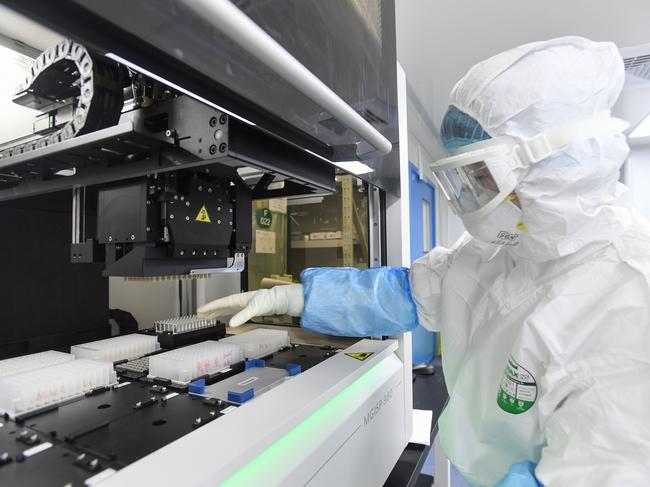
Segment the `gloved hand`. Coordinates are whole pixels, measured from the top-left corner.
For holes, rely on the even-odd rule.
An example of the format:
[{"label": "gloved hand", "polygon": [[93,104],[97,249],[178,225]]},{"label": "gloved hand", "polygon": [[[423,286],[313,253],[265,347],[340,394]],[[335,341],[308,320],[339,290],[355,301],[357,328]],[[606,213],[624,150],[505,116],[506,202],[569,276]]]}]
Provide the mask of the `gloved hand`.
[{"label": "gloved hand", "polygon": [[257,316],[280,315],[286,314],[297,317],[301,315],[304,307],[303,286],[298,284],[276,286],[270,289],[264,289],[231,295],[215,300],[200,307],[197,311],[199,318],[210,319],[229,315],[236,313],[229,322],[229,326],[237,327]]},{"label": "gloved hand", "polygon": [[510,468],[508,472],[494,487],[543,487],[542,485],[537,479],[534,472],[536,465],[535,463],[528,461],[513,464]]}]

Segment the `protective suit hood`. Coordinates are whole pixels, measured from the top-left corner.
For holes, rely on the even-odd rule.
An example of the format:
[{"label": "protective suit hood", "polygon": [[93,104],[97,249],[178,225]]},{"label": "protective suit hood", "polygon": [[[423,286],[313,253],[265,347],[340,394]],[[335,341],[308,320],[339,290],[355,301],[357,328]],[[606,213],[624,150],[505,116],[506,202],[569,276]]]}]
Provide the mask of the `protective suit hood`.
[{"label": "protective suit hood", "polygon": [[[451,95],[451,105],[474,118],[491,137],[506,135],[528,138],[546,130],[572,121],[609,114],[621,91],[624,81],[624,66],[616,45],[608,42],[594,42],[578,37],[564,37],[549,41],[532,43],[501,53],[474,66],[455,86]],[[507,250],[515,257],[541,262],[571,254],[587,245],[608,245],[631,221],[630,203],[627,188],[618,183],[620,168],[630,151],[623,135],[613,135],[576,142],[531,167],[516,189],[528,233],[522,235],[520,245]]]}]

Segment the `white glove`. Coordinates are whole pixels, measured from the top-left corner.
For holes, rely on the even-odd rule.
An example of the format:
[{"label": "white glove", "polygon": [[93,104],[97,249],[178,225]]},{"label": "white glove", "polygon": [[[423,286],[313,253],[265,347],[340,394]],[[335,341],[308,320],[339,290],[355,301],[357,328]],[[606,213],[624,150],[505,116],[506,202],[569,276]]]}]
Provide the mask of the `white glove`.
[{"label": "white glove", "polygon": [[303,286],[298,284],[276,286],[270,289],[264,289],[231,295],[215,300],[200,307],[197,312],[200,319],[211,319],[236,313],[229,322],[229,326],[237,327],[257,316],[280,315],[286,314],[296,317],[301,315],[304,307]]}]

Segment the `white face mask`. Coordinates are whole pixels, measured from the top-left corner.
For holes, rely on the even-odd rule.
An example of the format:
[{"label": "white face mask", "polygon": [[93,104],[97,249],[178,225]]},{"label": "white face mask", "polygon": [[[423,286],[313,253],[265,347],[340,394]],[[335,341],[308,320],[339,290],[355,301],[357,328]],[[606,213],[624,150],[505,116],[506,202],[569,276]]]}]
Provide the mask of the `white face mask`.
[{"label": "white face mask", "polygon": [[523,214],[520,208],[510,201],[505,200],[501,203],[493,210],[481,218],[469,218],[461,216],[464,225],[469,234],[480,241],[501,246],[515,246],[519,244],[521,234],[525,232],[526,228],[523,223]]}]

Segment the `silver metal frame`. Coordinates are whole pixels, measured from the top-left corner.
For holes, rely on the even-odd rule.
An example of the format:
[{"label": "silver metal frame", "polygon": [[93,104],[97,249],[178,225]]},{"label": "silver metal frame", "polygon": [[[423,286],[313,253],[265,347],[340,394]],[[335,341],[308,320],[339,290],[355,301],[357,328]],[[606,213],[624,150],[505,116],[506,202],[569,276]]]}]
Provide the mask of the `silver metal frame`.
[{"label": "silver metal frame", "polygon": [[[182,0],[183,4],[219,31],[302,93],[338,119],[382,154],[389,154],[392,149],[392,143],[378,131],[317,77],[245,14],[228,0]],[[373,152],[371,156],[377,156]]]},{"label": "silver metal frame", "polygon": [[228,258],[228,264],[225,268],[202,269],[198,269],[190,270],[190,275],[194,276],[201,275],[208,275],[222,273],[227,273],[242,272],[245,268],[245,253],[235,253],[234,258]]},{"label": "silver metal frame", "polygon": [[369,227],[368,233],[369,241],[369,267],[377,267],[381,265],[382,261],[383,243],[381,238],[382,232],[382,220],[381,215],[380,192],[381,190],[369,184],[368,189],[368,213],[369,219],[368,223]]},{"label": "silver metal frame", "polygon": [[[180,314],[183,316],[195,314],[199,305],[198,300],[197,280],[193,279],[187,280],[179,280],[179,294]],[[189,275],[193,277],[208,277],[215,274],[234,273],[241,273],[245,268],[245,253],[235,253],[234,257],[227,259],[228,265],[223,268],[201,269],[190,270]]]},{"label": "silver metal frame", "polygon": [[72,234],[71,243],[78,244],[85,241],[85,208],[86,188],[85,187],[74,187],[72,190]]},{"label": "silver metal frame", "polygon": [[21,41],[0,33],[0,45],[17,52],[30,58],[34,59],[40,55],[41,51],[24,43]]},{"label": "silver metal frame", "polygon": [[187,316],[195,314],[197,309],[196,294],[197,296],[196,287],[196,281],[192,279],[188,280],[179,280],[178,283],[180,316]]}]

